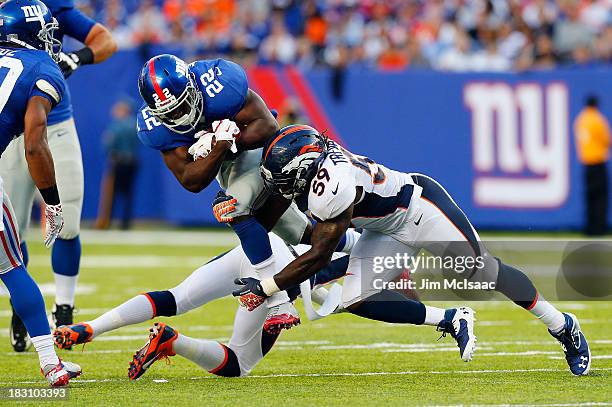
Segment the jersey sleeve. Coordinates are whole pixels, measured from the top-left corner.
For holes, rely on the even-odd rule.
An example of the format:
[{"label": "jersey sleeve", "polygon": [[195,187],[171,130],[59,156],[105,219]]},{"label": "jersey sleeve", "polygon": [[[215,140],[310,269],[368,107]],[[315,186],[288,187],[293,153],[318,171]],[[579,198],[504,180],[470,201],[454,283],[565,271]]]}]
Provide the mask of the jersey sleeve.
[{"label": "jersey sleeve", "polygon": [[40,96],[45,98],[50,101],[52,108],[58,105],[64,97],[66,93],[66,82],[58,66],[50,61],[47,63],[40,63],[37,74],[36,74],[30,94],[30,98],[34,96]]},{"label": "jersey sleeve", "polygon": [[219,58],[214,65],[210,66],[203,63],[194,65],[201,71],[198,76],[198,84],[204,95],[205,101],[205,112],[206,118],[209,123],[216,120],[229,119],[233,120],[243,107],[246,102],[248,91],[248,81],[246,73],[241,66],[233,62]]},{"label": "jersey sleeve", "polygon": [[181,134],[174,132],[166,127],[150,113],[150,111],[145,107],[139,110],[137,120],[137,132],[139,140],[146,146],[162,152],[168,151],[183,146],[189,146],[196,141],[190,134]]},{"label": "jersey sleeve", "polygon": [[57,19],[59,23],[61,33],[69,36],[83,43],[84,43],[90,31],[96,23],[93,19],[84,14],[80,10],[70,7],[72,8],[63,8],[58,12],[53,14]]},{"label": "jersey sleeve", "polygon": [[311,183],[308,200],[308,207],[314,217],[322,221],[335,218],[348,209],[351,204],[355,201],[356,193],[356,183],[354,177],[344,166],[336,166],[334,167],[322,167],[328,171],[330,177],[327,182],[324,176],[320,181],[317,174]]}]

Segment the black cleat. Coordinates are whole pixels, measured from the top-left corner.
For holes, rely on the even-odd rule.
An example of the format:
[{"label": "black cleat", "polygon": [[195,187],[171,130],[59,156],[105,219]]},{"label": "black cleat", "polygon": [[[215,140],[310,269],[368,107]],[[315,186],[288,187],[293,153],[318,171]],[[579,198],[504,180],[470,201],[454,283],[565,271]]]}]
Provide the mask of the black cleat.
[{"label": "black cleat", "polygon": [[17,314],[14,309],[11,302],[12,317],[11,319],[10,334],[11,344],[15,352],[25,352],[30,348],[32,344],[29,337],[27,330],[21,319]]},{"label": "black cleat", "polygon": [[66,304],[60,305],[55,304],[54,310],[52,312],[52,319],[55,326],[56,327],[67,325],[73,325],[73,315],[74,307]]}]

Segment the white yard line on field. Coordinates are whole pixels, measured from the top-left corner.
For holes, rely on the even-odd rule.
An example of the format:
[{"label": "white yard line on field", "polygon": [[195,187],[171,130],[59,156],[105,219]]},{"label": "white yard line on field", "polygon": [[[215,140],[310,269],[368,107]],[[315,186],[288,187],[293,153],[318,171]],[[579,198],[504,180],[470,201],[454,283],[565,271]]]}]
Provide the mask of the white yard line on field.
[{"label": "white yard line on field", "polygon": [[[150,245],[173,246],[235,246],[239,244],[239,241],[235,234],[225,228],[218,231],[189,231],[161,230],[147,231],[143,230],[131,231],[106,231],[86,230],[81,230],[80,237],[84,245]],[[30,241],[42,241],[40,230],[35,229],[30,232]]]},{"label": "white yard line on field", "polygon": [[[163,255],[84,255],[81,260],[80,268],[111,268],[115,269],[120,268],[124,269],[145,268],[162,268],[177,267],[193,269],[200,267],[211,259],[211,256],[185,256]],[[30,258],[30,265],[38,267],[49,267],[49,256],[39,255],[32,255]]]},{"label": "white yard line on field", "polygon": [[[242,378],[241,380],[256,379],[295,378],[303,377],[316,378],[321,377],[325,378],[330,377],[356,377],[379,376],[429,375],[462,375],[485,374],[502,374],[525,373],[547,372],[556,373],[568,373],[567,369],[538,368],[532,369],[515,369],[461,370],[439,371],[422,371],[374,372],[347,372],[325,373],[288,373],[261,375],[253,375]],[[126,381],[127,379],[112,378],[114,379],[77,379],[71,380],[71,383],[97,383]],[[186,378],[177,378],[172,380],[224,380],[224,378],[212,375]],[[41,384],[41,381],[16,381],[14,382],[0,382],[0,386],[5,386],[25,384]],[[591,371],[599,372],[612,371],[612,368],[593,368]],[[160,379],[163,380],[171,381],[167,379]]]}]

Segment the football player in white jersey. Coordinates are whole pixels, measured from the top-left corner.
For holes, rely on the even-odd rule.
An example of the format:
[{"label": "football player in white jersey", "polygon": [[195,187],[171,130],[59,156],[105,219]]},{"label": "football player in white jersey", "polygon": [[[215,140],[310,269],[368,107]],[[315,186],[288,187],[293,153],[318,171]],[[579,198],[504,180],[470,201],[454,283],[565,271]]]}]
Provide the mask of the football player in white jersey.
[{"label": "football player in white jersey", "polygon": [[380,280],[391,281],[402,271],[398,268],[376,269],[376,258],[383,254],[393,255],[392,250],[400,244],[404,254],[417,255],[422,248],[435,255],[454,259],[472,257],[475,265],[464,275],[470,281],[486,284],[530,312],[546,325],[551,335],[561,343],[571,372],[576,375],[586,375],[590,369],[591,358],[589,346],[574,315],[560,312],[542,297],[525,274],[489,254],[466,216],[440,184],[425,175],[393,171],[363,156],[354,155],[333,141],[325,138],[310,126],[294,125],[282,129],[277,137],[267,143],[263,151],[261,171],[267,187],[273,192],[306,205],[318,222],[314,229],[311,240],[312,247],[273,277],[260,280],[252,278],[242,279],[243,287],[233,293],[250,309],[255,309],[267,296],[305,280],[328,263],[339,239],[351,224],[364,229],[363,235],[352,250],[343,289],[343,305],[353,313],[369,318],[388,322],[437,325],[441,331],[450,333],[457,341],[462,359],[469,361],[475,348],[475,338],[473,332],[473,310],[466,308],[443,310],[408,299],[375,283]]}]

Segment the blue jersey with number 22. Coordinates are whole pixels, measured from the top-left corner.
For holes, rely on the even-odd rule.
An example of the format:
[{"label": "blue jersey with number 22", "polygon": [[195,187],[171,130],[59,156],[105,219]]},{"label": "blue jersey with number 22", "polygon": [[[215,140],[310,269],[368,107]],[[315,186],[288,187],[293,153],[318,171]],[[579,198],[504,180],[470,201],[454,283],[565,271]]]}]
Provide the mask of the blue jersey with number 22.
[{"label": "blue jersey with number 22", "polygon": [[240,66],[232,62],[222,59],[196,61],[188,66],[189,71],[194,74],[199,91],[203,93],[203,119],[194,131],[184,134],[176,133],[165,126],[156,119],[145,105],[139,111],[137,121],[139,139],[143,144],[160,151],[168,151],[183,146],[190,146],[195,142],[194,135],[199,131],[209,128],[214,121],[226,119],[233,120],[237,113],[241,110],[245,103],[248,91],[248,82],[246,74]]},{"label": "blue jersey with number 22", "polygon": [[19,136],[24,130],[24,118],[29,100],[36,95],[48,99],[52,107],[58,106],[66,93],[66,84],[59,67],[45,51],[6,47],[0,47],[0,154],[4,152],[11,140]]}]

